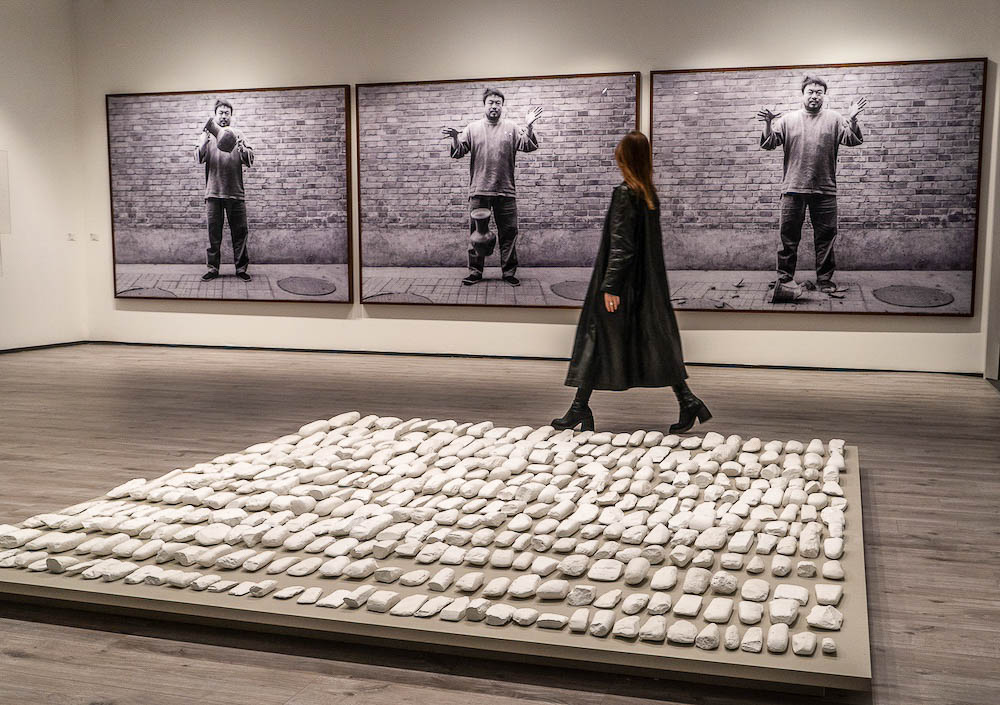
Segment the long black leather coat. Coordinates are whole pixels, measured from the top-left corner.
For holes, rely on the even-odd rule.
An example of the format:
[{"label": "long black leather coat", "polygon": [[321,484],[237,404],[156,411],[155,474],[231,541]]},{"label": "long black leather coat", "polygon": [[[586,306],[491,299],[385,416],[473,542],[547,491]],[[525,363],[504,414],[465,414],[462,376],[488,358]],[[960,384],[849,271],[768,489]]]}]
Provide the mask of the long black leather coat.
[{"label": "long black leather coat", "polygon": [[[654,387],[671,386],[687,378],[678,328],[671,304],[663,256],[659,209],[649,210],[643,198],[622,184],[615,188],[605,221],[599,250],[577,328],[573,352],[565,384],[570,386],[609,390],[622,390],[634,387]],[[614,313],[607,312],[604,301],[604,292],[621,296],[620,308]]]}]

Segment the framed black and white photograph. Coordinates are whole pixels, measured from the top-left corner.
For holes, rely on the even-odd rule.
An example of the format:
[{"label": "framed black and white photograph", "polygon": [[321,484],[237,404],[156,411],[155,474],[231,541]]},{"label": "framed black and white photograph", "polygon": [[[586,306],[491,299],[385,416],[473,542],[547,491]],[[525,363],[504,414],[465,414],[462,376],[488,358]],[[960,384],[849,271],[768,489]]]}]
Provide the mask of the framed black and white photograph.
[{"label": "framed black and white photograph", "polygon": [[986,59],[969,59],[756,68],[654,71],[651,77],[651,133],[655,182],[660,196],[665,251],[674,308],[695,310],[789,311],[972,316],[974,301]]},{"label": "framed black and white photograph", "polygon": [[639,72],[581,75],[364,84],[357,86],[361,284],[362,303],[577,307],[584,300],[611,191],[622,180],[613,155],[618,140],[638,125]]},{"label": "framed black and white photograph", "polygon": [[106,95],[116,297],[278,301],[351,302],[349,173],[350,86],[326,86]]}]

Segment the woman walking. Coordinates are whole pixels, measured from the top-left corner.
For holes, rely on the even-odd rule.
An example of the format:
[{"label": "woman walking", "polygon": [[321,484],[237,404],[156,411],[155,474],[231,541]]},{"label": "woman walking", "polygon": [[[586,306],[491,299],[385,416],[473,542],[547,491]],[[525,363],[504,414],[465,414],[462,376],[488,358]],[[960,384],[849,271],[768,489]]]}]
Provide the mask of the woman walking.
[{"label": "woman walking", "polygon": [[623,390],[635,387],[673,387],[680,407],[680,419],[670,427],[671,434],[689,431],[697,420],[704,423],[711,418],[710,410],[688,389],[679,332],[671,304],[662,251],[659,204],[653,183],[650,144],[640,131],[631,131],[619,142],[614,156],[625,181],[615,188],[604,226],[601,243],[577,328],[573,352],[565,384],[577,388],[576,396],[566,415],[551,422],[556,429],[574,428],[579,424],[583,430],[594,430],[594,416],[588,405],[592,390]]}]

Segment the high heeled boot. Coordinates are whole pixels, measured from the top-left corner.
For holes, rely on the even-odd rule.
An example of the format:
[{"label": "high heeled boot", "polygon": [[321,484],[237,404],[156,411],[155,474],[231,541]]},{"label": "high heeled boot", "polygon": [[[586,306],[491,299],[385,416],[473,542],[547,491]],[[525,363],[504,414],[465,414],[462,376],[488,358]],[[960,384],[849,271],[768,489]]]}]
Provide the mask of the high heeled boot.
[{"label": "high heeled boot", "polygon": [[670,426],[669,432],[675,434],[685,433],[693,427],[696,419],[703,424],[712,418],[712,414],[704,403],[692,393],[686,383],[682,381],[673,387],[676,396],[680,407],[678,421]]},{"label": "high heeled boot", "polygon": [[554,429],[562,430],[574,428],[580,423],[582,431],[595,431],[593,411],[589,408],[589,400],[593,390],[587,386],[582,386],[577,389],[575,397],[567,413],[561,418],[554,419],[551,423]]},{"label": "high heeled boot", "polygon": [[581,431],[595,431],[594,415],[586,402],[581,403],[574,400],[566,414],[562,417],[551,420],[552,427],[558,430],[562,430],[575,428],[579,423],[581,427]]}]

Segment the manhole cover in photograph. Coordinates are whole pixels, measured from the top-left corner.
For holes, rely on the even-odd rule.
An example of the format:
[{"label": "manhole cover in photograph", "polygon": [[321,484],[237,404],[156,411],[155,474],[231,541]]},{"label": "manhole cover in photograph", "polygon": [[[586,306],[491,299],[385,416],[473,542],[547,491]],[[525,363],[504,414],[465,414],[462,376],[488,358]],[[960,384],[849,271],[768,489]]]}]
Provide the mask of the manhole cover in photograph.
[{"label": "manhole cover in photograph", "polygon": [[892,285],[873,290],[873,295],[880,301],[893,305],[905,307],[924,308],[938,307],[948,305],[954,301],[954,296],[942,290],[928,287],[905,285]]},{"label": "manhole cover in photograph", "polygon": [[395,293],[388,292],[363,297],[363,303],[410,303],[431,304],[435,303],[432,299],[418,294],[410,293]]},{"label": "manhole cover in photograph", "polygon": [[589,282],[585,281],[564,281],[551,285],[550,288],[553,293],[563,298],[578,301],[584,301],[589,287]]},{"label": "manhole cover in photograph", "polygon": [[171,291],[158,288],[148,288],[138,287],[119,292],[118,296],[128,297],[151,298],[177,298],[176,294]]},{"label": "manhole cover in photograph", "polygon": [[336,285],[328,280],[319,278],[295,276],[282,279],[277,282],[278,286],[283,290],[289,293],[306,296],[320,296],[327,295],[336,291]]}]

